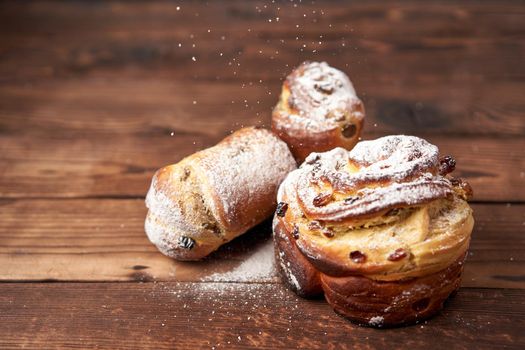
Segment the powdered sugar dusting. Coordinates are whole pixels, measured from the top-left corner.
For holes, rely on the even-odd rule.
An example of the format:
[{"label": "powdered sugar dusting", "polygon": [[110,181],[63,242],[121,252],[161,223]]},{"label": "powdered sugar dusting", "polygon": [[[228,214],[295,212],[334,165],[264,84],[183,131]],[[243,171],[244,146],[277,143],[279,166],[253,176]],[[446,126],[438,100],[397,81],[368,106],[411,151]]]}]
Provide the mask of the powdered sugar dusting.
[{"label": "powdered sugar dusting", "polygon": [[300,284],[297,278],[293,273],[291,270],[291,265],[289,261],[288,262],[282,251],[280,251],[278,255],[279,263],[282,271],[288,280],[296,290],[300,291],[302,289]]},{"label": "powdered sugar dusting", "polygon": [[256,203],[262,198],[268,197],[268,191],[272,191],[274,199],[278,186],[289,172],[296,168],[296,163],[286,144],[269,131],[264,129],[250,128],[243,128],[216,146],[199,153],[200,158],[197,165],[206,175],[210,190],[214,192],[215,204],[219,207],[217,211],[218,217],[224,211],[223,225],[234,231],[245,226],[248,221],[260,221],[261,216],[268,216],[268,208],[253,208],[256,213],[255,218],[251,210],[239,210],[239,208],[247,208],[252,203]]},{"label": "powdered sugar dusting", "polygon": [[369,325],[378,327],[383,325],[384,319],[384,317],[382,316],[373,316],[375,317],[371,317],[369,321]]},{"label": "powdered sugar dusting", "polygon": [[420,138],[412,136],[397,135],[383,137],[375,140],[359,142],[352,151],[348,152],[348,156],[350,160],[367,168],[358,175],[366,180],[377,180],[386,177],[391,178],[395,181],[402,181],[407,177],[417,172],[425,172],[434,169],[438,166],[439,159],[438,158],[439,152],[437,147]]},{"label": "powdered sugar dusting", "polygon": [[[207,243],[207,247],[203,254],[207,253],[239,235],[271,215],[275,204],[275,196],[279,185],[288,173],[296,168],[296,163],[286,144],[270,131],[253,127],[241,129],[215,146],[196,153],[177,164],[162,168],[154,176],[146,198],[146,205],[149,210],[145,224],[145,230],[149,238],[164,254],[177,258],[200,258],[204,256],[192,255],[195,250],[191,251],[179,248],[177,242],[182,236]],[[177,184],[175,167],[189,167],[196,178],[197,184],[190,190],[203,201],[206,208],[226,234],[220,237],[188,217],[192,214],[184,211],[177,199],[183,190]]]},{"label": "powdered sugar dusting", "polygon": [[[183,232],[196,238],[200,239],[202,231],[201,229],[192,225],[189,221],[185,220],[182,211],[177,202],[172,200],[164,193],[157,188],[157,174],[153,179],[146,197],[146,205],[149,210],[145,223],[145,231],[151,242],[157,246],[157,248],[165,254],[172,250],[179,237],[179,233]],[[175,226],[179,229],[177,230],[169,229]]]},{"label": "powdered sugar dusting", "polygon": [[276,272],[274,258],[274,250],[272,242],[269,242],[251,255],[238,266],[232,270],[224,273],[215,273],[202,279],[202,281],[229,282],[263,282],[267,281],[276,275]]},{"label": "powdered sugar dusting", "polygon": [[[452,192],[452,185],[449,180],[439,174],[439,153],[437,147],[418,137],[399,135],[383,137],[372,141],[359,142],[351,152],[338,148],[328,152],[311,154],[296,172],[295,180],[293,184],[300,204],[305,212],[312,216],[325,220],[338,220],[344,218],[359,218],[398,206],[413,205],[444,197]],[[327,185],[334,192],[344,194],[348,193],[348,200],[332,201],[326,205],[320,206],[314,205],[314,198],[319,195],[319,184]]]},{"label": "powdered sugar dusting", "polygon": [[[348,117],[349,112],[355,111],[353,106],[361,103],[349,78],[341,71],[329,66],[326,62],[305,62],[291,73],[287,78],[287,84],[290,90],[289,104],[298,114],[289,114],[290,127],[299,127],[306,130],[319,132],[337,127],[341,121]],[[355,121],[364,119],[364,113],[352,113],[352,117]]]}]

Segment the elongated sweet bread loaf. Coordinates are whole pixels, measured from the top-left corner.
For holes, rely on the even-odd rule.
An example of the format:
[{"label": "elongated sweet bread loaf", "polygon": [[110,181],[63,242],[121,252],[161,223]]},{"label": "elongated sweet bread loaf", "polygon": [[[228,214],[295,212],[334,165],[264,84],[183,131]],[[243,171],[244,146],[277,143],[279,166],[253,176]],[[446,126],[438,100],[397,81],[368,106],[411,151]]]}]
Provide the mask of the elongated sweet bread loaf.
[{"label": "elongated sweet bread loaf", "polygon": [[440,158],[437,147],[420,138],[407,136],[389,136],[372,141],[359,142],[351,152],[338,147],[328,152],[311,154],[299,168],[288,175],[278,191],[278,204],[274,221],[274,238],[278,260],[285,282],[301,296],[313,296],[323,293],[335,311],[358,323],[373,326],[391,326],[415,322],[435,314],[442,307],[445,300],[459,287],[461,274],[474,223],[471,209],[466,201],[473,193],[465,181],[446,175],[455,169],[455,161],[449,156]]},{"label": "elongated sweet bread loaf", "polygon": [[185,158],[178,163],[161,168],[154,175],[146,200],[146,205],[149,209],[145,223],[145,230],[149,238],[163,254],[179,260],[194,260],[202,258],[215,250],[221,245],[240,235],[270,216],[275,209],[277,188],[286,175],[297,166],[286,144],[270,131],[253,127],[246,127],[227,137],[215,146],[196,153]]},{"label": "elongated sweet bread loaf", "polygon": [[273,111],[272,118],[272,130],[287,143],[296,158],[300,164],[311,152],[321,152],[330,150],[336,147],[350,149],[357,143],[363,124],[365,114],[363,104],[357,96],[353,86],[349,79],[343,72],[331,67],[326,62],[304,62],[291,73],[284,81],[279,101]]}]

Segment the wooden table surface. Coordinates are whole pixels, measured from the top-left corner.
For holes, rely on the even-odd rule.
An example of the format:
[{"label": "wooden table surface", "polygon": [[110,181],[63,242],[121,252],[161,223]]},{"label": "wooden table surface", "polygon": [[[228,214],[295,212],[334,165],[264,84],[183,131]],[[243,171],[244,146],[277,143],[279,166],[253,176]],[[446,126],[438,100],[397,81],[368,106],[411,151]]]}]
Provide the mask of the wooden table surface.
[{"label": "wooden table surface", "polygon": [[[0,281],[0,348],[253,348],[466,348],[525,348],[525,4],[518,1],[453,2],[375,1],[370,2],[318,1],[139,2],[89,1],[0,2]],[[349,74],[368,111],[363,139],[401,133],[422,136],[458,160],[458,175],[468,178],[475,190],[474,207],[476,223],[461,290],[440,315],[416,326],[383,330],[358,327],[334,314],[323,300],[302,300],[281,285],[273,261],[270,227],[267,222],[227,245],[201,263],[178,263],[160,254],[144,235],[144,197],[154,170],[211,145],[242,125],[268,125],[272,106],[277,102],[282,78],[303,60],[325,60]]]}]

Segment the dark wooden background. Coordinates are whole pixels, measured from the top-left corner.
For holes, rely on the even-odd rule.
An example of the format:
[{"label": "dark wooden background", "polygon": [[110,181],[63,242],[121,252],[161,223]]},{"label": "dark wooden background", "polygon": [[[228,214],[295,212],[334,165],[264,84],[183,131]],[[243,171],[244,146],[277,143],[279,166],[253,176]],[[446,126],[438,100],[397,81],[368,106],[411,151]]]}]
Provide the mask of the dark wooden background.
[{"label": "dark wooden background", "polygon": [[[448,2],[386,1],[303,1],[145,2],[87,1],[0,1],[0,281],[0,348],[24,347],[115,348],[374,348],[525,348],[525,4],[521,1]],[[243,260],[251,259],[260,265],[271,264],[270,227],[266,224],[229,244],[203,263],[176,263],[157,252],[142,231],[146,211],[143,200],[154,170],[213,144],[243,125],[268,125],[271,107],[276,103],[283,77],[295,66],[306,60],[324,60],[348,73],[368,109],[364,139],[399,133],[422,135],[458,160],[458,174],[467,178],[475,189],[474,207],[476,223],[462,288],[440,315],[417,326],[385,330],[358,327],[335,315],[323,300],[305,301],[284,289],[274,271],[254,277],[242,273],[228,279],[222,274],[240,267]]]}]

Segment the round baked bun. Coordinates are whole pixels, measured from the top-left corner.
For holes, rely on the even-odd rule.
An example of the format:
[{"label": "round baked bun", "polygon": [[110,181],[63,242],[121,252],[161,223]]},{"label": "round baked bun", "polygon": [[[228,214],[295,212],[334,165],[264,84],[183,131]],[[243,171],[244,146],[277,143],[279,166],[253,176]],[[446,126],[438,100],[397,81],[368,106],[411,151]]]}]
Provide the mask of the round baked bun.
[{"label": "round baked bun", "polygon": [[323,294],[336,312],[360,324],[380,327],[413,323],[433,315],[441,309],[445,300],[458,288],[474,222],[471,209],[467,202],[472,193],[469,185],[463,180],[450,177],[449,173],[454,170],[455,162],[450,156],[440,157],[437,147],[420,138],[408,136],[387,136],[376,140],[359,142],[351,152],[340,147],[324,153],[312,153],[300,168],[290,173],[279,188],[277,209],[274,218],[274,240],[279,264],[285,283],[299,295],[307,297]]},{"label": "round baked bun", "polygon": [[311,152],[323,152],[339,146],[349,150],[357,143],[362,129],[365,113],[363,104],[357,96],[354,88],[347,75],[323,62],[304,62],[291,73],[284,81],[279,101],[272,112],[272,130],[287,143],[294,156],[300,164]]}]

